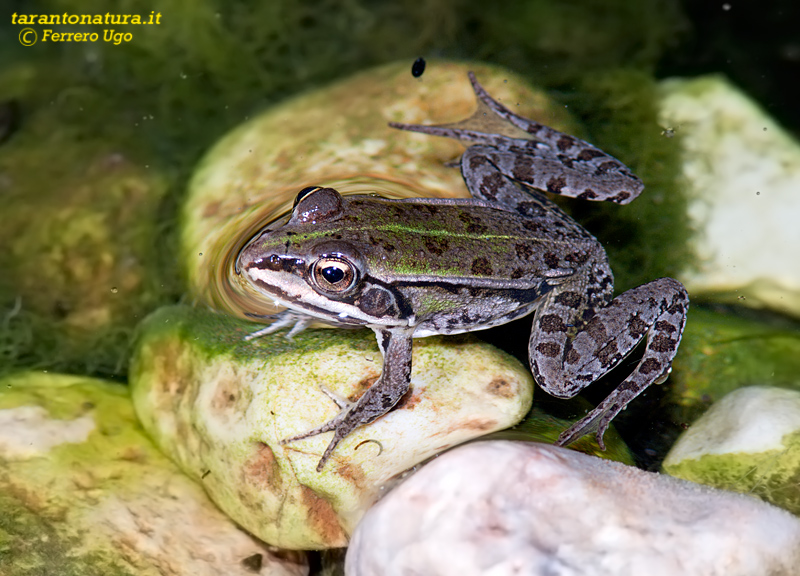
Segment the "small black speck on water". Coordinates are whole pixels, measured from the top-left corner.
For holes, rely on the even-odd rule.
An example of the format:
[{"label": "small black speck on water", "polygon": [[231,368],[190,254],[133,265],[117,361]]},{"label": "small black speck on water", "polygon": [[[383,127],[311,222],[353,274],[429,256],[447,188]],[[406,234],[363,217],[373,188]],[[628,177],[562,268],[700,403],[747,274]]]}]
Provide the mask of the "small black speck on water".
[{"label": "small black speck on water", "polygon": [[421,56],[414,61],[412,65],[411,72],[413,77],[418,78],[424,73],[426,65],[426,61]]}]

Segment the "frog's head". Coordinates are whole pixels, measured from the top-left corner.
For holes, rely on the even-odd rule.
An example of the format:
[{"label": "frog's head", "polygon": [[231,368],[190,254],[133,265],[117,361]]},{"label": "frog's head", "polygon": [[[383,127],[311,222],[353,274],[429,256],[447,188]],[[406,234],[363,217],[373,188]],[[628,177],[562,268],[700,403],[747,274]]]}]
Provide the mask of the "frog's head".
[{"label": "frog's head", "polygon": [[263,231],[239,253],[235,270],[260,291],[271,298],[278,304],[332,322],[350,324],[395,324],[400,315],[396,295],[386,287],[370,278],[365,259],[355,244],[332,232],[340,228],[334,223],[344,215],[342,196],[332,188],[310,187],[302,190],[296,198],[290,219],[284,225]]}]

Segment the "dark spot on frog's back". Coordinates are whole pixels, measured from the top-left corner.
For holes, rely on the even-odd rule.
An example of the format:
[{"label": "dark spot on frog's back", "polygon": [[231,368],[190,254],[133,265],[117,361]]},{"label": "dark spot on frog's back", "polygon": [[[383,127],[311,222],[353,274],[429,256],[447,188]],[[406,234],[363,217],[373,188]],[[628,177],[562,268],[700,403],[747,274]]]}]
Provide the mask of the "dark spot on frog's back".
[{"label": "dark spot on frog's back", "polygon": [[573,309],[579,309],[583,302],[583,298],[577,293],[572,291],[568,291],[566,292],[562,292],[554,297],[554,302],[563,306]]},{"label": "dark spot on frog's back", "polygon": [[534,349],[543,356],[551,358],[555,358],[561,353],[561,349],[559,345],[555,343],[549,342],[540,342]]},{"label": "dark spot on frog's back", "polygon": [[547,227],[540,222],[536,221],[526,221],[521,225],[527,230],[535,234],[543,234],[548,231]]},{"label": "dark spot on frog's back", "polygon": [[578,199],[585,200],[589,200],[594,199],[598,197],[597,193],[592,190],[591,188],[587,188],[582,193],[577,196]]},{"label": "dark spot on frog's back", "polygon": [[494,200],[498,191],[502,189],[506,183],[505,177],[501,174],[496,172],[487,175],[482,178],[479,187],[481,194],[488,200]]},{"label": "dark spot on frog's back", "polygon": [[528,260],[533,254],[533,250],[528,244],[522,243],[516,243],[515,246],[515,251],[518,258],[524,260]]},{"label": "dark spot on frog's back", "polygon": [[589,161],[595,158],[600,157],[605,155],[604,153],[596,149],[586,148],[581,151],[577,156],[577,159],[583,161]]},{"label": "dark spot on frog's back", "polygon": [[556,254],[552,252],[546,252],[543,256],[543,261],[549,268],[554,269],[559,267],[560,260]]},{"label": "dark spot on frog's back", "polygon": [[430,205],[422,204],[417,206],[418,210],[426,213],[430,216],[436,216],[439,212],[439,207],[435,205]]},{"label": "dark spot on frog's back", "polygon": [[385,242],[374,237],[371,234],[368,238],[370,245],[374,247],[381,247],[387,252],[392,252],[395,250],[395,246],[389,242]]},{"label": "dark spot on frog's back", "polygon": [[595,172],[596,175],[602,175],[606,173],[611,170],[615,170],[622,167],[620,163],[613,161],[602,162],[596,169]]},{"label": "dark spot on frog's back", "polygon": [[647,331],[648,327],[647,323],[636,315],[631,315],[628,320],[627,325],[629,334],[634,338],[639,338]]},{"label": "dark spot on frog's back", "polygon": [[471,266],[471,270],[474,275],[479,276],[491,276],[493,273],[493,269],[490,263],[487,258],[483,257],[479,257],[474,259]]},{"label": "dark spot on frog's back", "polygon": [[446,238],[426,237],[423,242],[425,247],[428,252],[436,256],[442,255],[449,247],[449,243]]},{"label": "dark spot on frog's back", "polygon": [[567,331],[567,327],[559,316],[552,314],[542,316],[539,320],[539,328],[546,333],[564,333]]},{"label": "dark spot on frog's back", "polygon": [[599,350],[597,354],[597,358],[600,362],[603,368],[609,367],[615,364],[620,358],[620,357],[616,343],[612,341],[608,343]]},{"label": "dark spot on frog's back", "polygon": [[459,218],[466,226],[466,231],[471,234],[480,234],[485,233],[488,229],[488,227],[482,224],[479,219],[470,214],[466,212],[459,213]]},{"label": "dark spot on frog's back", "polygon": [[535,174],[533,170],[533,165],[532,161],[520,155],[515,158],[515,162],[512,173],[513,177],[518,180],[526,182],[531,182],[534,180]]},{"label": "dark spot on frog's back", "polygon": [[482,155],[471,155],[469,159],[469,168],[473,170],[482,166],[488,162],[488,158]]},{"label": "dark spot on frog's back", "polygon": [[661,369],[661,363],[653,358],[648,358],[638,367],[638,371],[643,374],[646,375]]},{"label": "dark spot on frog's back", "polygon": [[620,192],[614,196],[609,198],[608,200],[615,203],[623,203],[631,197],[631,193],[623,191],[624,192]]},{"label": "dark spot on frog's back", "polygon": [[576,363],[580,360],[581,356],[575,349],[571,348],[565,355],[565,363],[571,365]]},{"label": "dark spot on frog's back", "polygon": [[650,345],[650,349],[662,353],[670,353],[676,349],[678,341],[662,334],[658,334],[653,339]]}]

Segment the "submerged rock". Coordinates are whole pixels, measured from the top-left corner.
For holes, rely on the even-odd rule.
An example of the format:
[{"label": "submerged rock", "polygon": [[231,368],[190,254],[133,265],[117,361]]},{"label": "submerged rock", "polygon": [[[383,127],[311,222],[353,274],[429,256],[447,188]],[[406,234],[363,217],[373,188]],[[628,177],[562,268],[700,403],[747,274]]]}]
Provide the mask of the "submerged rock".
[{"label": "submerged rock", "polygon": [[398,486],[367,513],[353,535],[346,561],[347,576],[442,575],[493,575],[625,576],[629,575],[670,576],[676,575],[713,576],[794,575],[800,562],[800,520],[779,509],[747,496],[720,491],[552,446],[499,441],[479,442],[452,450],[433,461]]},{"label": "submerged rock", "polygon": [[138,425],[126,387],[84,377],[25,373],[0,379],[0,571],[5,576],[28,576],[32,574],[76,574],[230,576],[236,575],[301,576],[309,572],[304,556],[272,549],[240,529],[214,506],[198,485],[186,477],[154,447]]},{"label": "submerged rock", "polygon": [[722,76],[708,76],[689,80],[672,79],[662,82],[661,122],[670,134],[679,135],[684,157],[683,172],[692,196],[689,213],[697,232],[695,247],[700,263],[699,270],[685,272],[682,279],[692,296],[703,294],[756,307],[765,307],[800,317],[800,260],[796,256],[796,247],[800,245],[800,229],[797,225],[797,216],[800,211],[800,143],[790,135],[756,103]]},{"label": "submerged rock", "polygon": [[757,495],[766,501],[800,515],[800,407],[800,392],[778,388],[753,386],[740,389],[729,394],[716,403],[682,435],[667,456],[663,464],[664,471],[670,475],[719,488]]},{"label": "submerged rock", "polygon": [[309,430],[331,419],[339,409],[320,389],[321,385],[352,401],[379,376],[383,361],[371,330],[306,330],[288,341],[282,332],[245,342],[244,337],[260,325],[186,306],[159,309],[144,322],[132,362],[130,381],[137,413],[156,443],[191,477],[202,483],[208,494],[235,521],[268,543],[291,549],[344,547],[357,522],[384,489],[385,484],[422,461],[454,445],[515,424],[525,415],[532,401],[532,380],[528,369],[508,355],[470,338],[425,338],[414,341],[412,389],[395,410],[349,435],[336,449],[321,474],[315,468],[330,439],[331,432],[282,446],[280,440]]}]

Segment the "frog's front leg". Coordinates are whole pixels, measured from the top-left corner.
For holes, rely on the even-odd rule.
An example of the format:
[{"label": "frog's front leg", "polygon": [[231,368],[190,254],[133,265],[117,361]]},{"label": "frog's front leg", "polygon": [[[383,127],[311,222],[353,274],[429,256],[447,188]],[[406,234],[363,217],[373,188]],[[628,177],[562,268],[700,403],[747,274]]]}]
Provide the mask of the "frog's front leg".
[{"label": "frog's front leg", "polygon": [[334,435],[322,456],[317,467],[318,472],[322,470],[336,447],[341,441],[357,428],[372,422],[392,409],[409,389],[412,359],[412,333],[405,329],[376,330],[377,339],[384,358],[381,376],[356,402],[352,403],[333,400],[341,407],[340,413],[330,421],[310,431],[281,441],[282,445],[334,430]]},{"label": "frog's front leg", "polygon": [[625,292],[592,313],[585,294],[566,286],[553,291],[536,315],[529,350],[532,370],[539,385],[554,396],[570,398],[614,367],[632,351],[646,334],[647,342],[643,357],[630,376],[588,415],[561,434],[556,444],[567,445],[595,428],[598,442],[604,450],[602,437],[610,422],[634,398],[651,384],[663,382],[668,375],[681,338],[689,302],[687,293],[682,284],[672,278],[662,278]]}]

